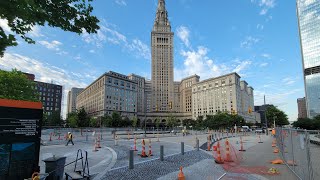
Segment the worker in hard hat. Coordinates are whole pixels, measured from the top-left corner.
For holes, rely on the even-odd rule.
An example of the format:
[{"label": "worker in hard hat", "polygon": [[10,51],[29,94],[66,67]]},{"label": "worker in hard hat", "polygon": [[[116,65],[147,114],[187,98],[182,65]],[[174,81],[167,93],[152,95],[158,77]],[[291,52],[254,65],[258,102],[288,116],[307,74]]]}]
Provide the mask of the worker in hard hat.
[{"label": "worker in hard hat", "polygon": [[70,141],[72,144],[73,145],[74,145],[73,140],[73,136],[70,131],[69,133],[68,131],[68,141],[66,145],[67,147]]}]

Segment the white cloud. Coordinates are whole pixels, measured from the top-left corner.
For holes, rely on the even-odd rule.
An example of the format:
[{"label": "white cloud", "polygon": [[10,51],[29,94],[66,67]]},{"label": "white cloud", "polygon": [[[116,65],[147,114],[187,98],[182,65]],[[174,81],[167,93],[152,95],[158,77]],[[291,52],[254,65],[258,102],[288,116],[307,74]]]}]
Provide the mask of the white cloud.
[{"label": "white cloud", "polygon": [[126,1],[124,0],[115,0],[115,1],[118,5],[125,6],[127,5]]},{"label": "white cloud", "polygon": [[11,29],[8,25],[8,21],[5,19],[1,19],[0,17],[0,27],[5,31],[8,33],[12,33]]},{"label": "white cloud", "polygon": [[201,79],[205,79],[222,75],[233,72],[236,72],[240,74],[250,66],[251,62],[250,60],[246,60],[242,61],[238,59],[236,61],[232,62],[232,65],[220,64],[216,63],[213,59],[209,58],[208,55],[209,49],[205,48],[207,47],[200,46],[196,49],[198,50],[181,51],[180,55],[184,58],[184,62],[183,67],[179,68],[175,68],[174,73],[175,71],[175,80],[181,80],[181,79],[195,74],[200,75]]},{"label": "white cloud", "polygon": [[106,23],[103,24],[105,25],[100,25],[100,30],[98,30],[97,34],[89,34],[85,32],[83,33],[82,38],[83,40],[89,44],[95,45],[97,49],[98,48],[101,48],[104,44],[108,42],[112,44],[120,46],[123,50],[136,56],[137,57],[141,57],[145,59],[150,60],[150,49],[148,45],[147,45],[137,38],[132,39],[132,40],[128,39],[125,35],[116,30],[114,25]]},{"label": "white cloud", "polygon": [[45,35],[41,34],[41,30],[40,26],[33,26],[31,31],[27,34],[27,36],[30,35],[32,37],[41,37]]},{"label": "white cloud", "polygon": [[261,54],[262,57],[269,59],[271,58],[271,55],[266,53]]},{"label": "white cloud", "polygon": [[150,46],[148,46],[138,39],[134,39],[131,44],[126,44],[126,45],[131,52],[135,52],[137,54],[135,55],[141,56],[146,59],[150,59],[150,55],[151,53],[149,47]]},{"label": "white cloud", "polygon": [[259,30],[263,30],[264,29],[264,25],[260,24],[257,24],[256,28]]},{"label": "white cloud", "polygon": [[92,53],[95,53],[95,50],[92,49],[88,52]]},{"label": "white cloud", "polygon": [[261,0],[259,4],[259,6],[270,8],[273,8],[275,5],[275,0]]},{"label": "white cloud", "polygon": [[252,37],[253,36],[247,36],[244,41],[240,43],[240,46],[243,48],[248,48],[248,49],[252,47],[252,46],[260,41],[260,39]]},{"label": "white cloud", "polygon": [[261,9],[259,13],[261,15],[266,15],[270,9],[274,8],[276,4],[275,1],[277,0],[251,0],[251,3],[257,4]]},{"label": "white cloud", "polygon": [[286,85],[290,85],[295,83],[297,81],[293,78],[289,77],[285,78],[281,81]]},{"label": "white cloud", "polygon": [[258,66],[263,67],[265,67],[269,64],[265,62],[266,63],[262,63]]},{"label": "white cloud", "polygon": [[50,42],[46,41],[38,41],[39,43],[49,49],[55,50],[59,51],[59,49],[60,51],[59,46],[63,44],[62,43],[58,41],[54,40]]},{"label": "white cloud", "polygon": [[189,47],[190,45],[189,39],[190,33],[189,29],[188,28],[184,26],[179,26],[181,27],[178,27],[176,31],[177,33],[178,38],[183,42],[186,47]]},{"label": "white cloud", "polygon": [[[40,26],[36,26],[38,25],[34,26],[30,29],[32,30],[26,34],[26,36],[35,37],[39,37],[43,36],[40,31],[41,31],[41,30]],[[8,25],[8,21],[5,19],[1,19],[0,17],[0,27],[3,28],[3,29],[5,32],[10,33],[12,34],[13,32],[9,26]]]},{"label": "white cloud", "polygon": [[51,82],[52,80],[57,84],[62,85],[64,90],[62,107],[62,115],[65,117],[67,101],[67,92],[73,87],[86,87],[87,85],[86,80],[93,81],[91,80],[96,76],[82,72],[80,74],[75,72],[71,72],[55,66],[49,65],[51,64],[41,62],[41,61],[17,54],[5,53],[4,57],[0,61],[0,69],[11,70],[13,67],[24,72],[35,74],[37,81],[47,82]]}]

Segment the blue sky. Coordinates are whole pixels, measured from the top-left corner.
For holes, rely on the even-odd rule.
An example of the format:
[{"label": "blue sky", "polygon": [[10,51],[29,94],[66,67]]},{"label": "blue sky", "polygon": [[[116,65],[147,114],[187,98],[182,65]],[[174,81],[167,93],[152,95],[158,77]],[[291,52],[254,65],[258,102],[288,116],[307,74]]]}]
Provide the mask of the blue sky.
[{"label": "blue sky", "polygon": [[[166,5],[175,37],[174,42],[174,49],[175,81],[192,74],[199,74],[202,80],[235,71],[255,89],[255,105],[262,105],[264,93],[268,103],[273,103],[288,114],[290,122],[297,118],[297,106],[296,99],[304,96],[304,90],[295,1],[272,0],[166,0]],[[63,106],[66,106],[66,92],[72,87],[84,87],[89,84],[103,73],[110,70],[125,74],[134,73],[150,78],[150,38],[158,0],[95,0],[93,3],[94,13],[99,19],[101,28],[97,34],[85,34],[79,35],[61,30],[56,28],[35,26],[29,34],[36,41],[36,45],[29,45],[19,39],[20,44],[16,47],[8,48],[4,57],[0,59],[0,69],[6,69],[16,68],[36,75],[36,80],[55,83],[63,85],[65,90]],[[6,21],[2,19],[0,24],[7,32],[11,31],[6,25]]]}]

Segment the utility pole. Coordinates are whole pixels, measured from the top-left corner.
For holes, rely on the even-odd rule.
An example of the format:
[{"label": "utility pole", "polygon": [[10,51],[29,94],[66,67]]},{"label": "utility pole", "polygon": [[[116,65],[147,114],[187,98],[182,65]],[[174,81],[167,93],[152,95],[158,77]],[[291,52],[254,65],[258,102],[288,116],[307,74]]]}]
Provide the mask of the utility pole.
[{"label": "utility pole", "polygon": [[266,102],[265,95],[264,96],[264,111],[266,126],[266,134],[268,137],[268,122],[266,114],[266,110],[267,110],[266,106]]}]

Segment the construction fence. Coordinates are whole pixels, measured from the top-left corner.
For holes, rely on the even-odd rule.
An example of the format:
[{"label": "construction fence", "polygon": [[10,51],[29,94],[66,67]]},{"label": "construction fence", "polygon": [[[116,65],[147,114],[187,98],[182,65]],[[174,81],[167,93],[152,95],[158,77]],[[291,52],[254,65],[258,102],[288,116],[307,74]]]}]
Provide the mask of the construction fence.
[{"label": "construction fence", "polygon": [[280,127],[276,129],[276,134],[277,146],[279,147],[281,155],[285,163],[289,168],[299,179],[306,180],[315,180],[320,179],[320,131],[311,130],[293,129],[288,129]]}]

